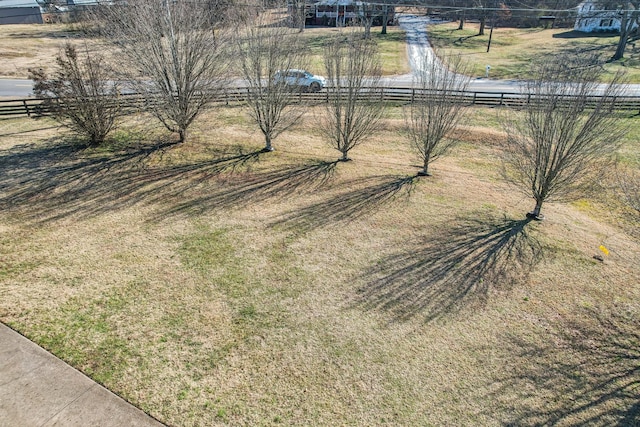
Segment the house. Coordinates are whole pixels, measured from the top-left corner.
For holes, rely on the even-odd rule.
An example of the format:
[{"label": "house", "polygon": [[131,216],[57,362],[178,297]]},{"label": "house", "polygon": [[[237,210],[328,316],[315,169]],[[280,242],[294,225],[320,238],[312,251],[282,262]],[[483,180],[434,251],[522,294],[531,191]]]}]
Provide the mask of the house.
[{"label": "house", "polygon": [[367,18],[372,20],[372,25],[382,25],[383,19],[387,19],[388,24],[393,25],[395,17],[395,8],[389,5],[385,5],[378,3],[371,3],[353,0],[320,0],[312,4],[311,13],[307,12],[307,22],[316,25],[343,26],[350,22]]},{"label": "house", "polygon": [[611,6],[611,3],[601,1],[585,0],[578,7],[578,12],[574,27],[574,30],[588,33],[601,32],[619,32],[621,24],[621,14],[617,6],[614,10]]},{"label": "house", "polygon": [[7,24],[42,24],[43,22],[40,6],[36,0],[2,0],[0,3],[0,25]]}]

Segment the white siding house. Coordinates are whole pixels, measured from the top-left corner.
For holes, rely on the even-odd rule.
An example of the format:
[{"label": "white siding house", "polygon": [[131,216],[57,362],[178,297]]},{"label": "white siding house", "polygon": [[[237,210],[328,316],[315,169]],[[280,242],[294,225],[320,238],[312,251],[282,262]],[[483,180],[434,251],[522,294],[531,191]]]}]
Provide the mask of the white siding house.
[{"label": "white siding house", "polygon": [[618,10],[607,9],[607,5],[602,2],[591,0],[584,0],[578,7],[578,12],[574,27],[574,30],[588,33],[601,32],[619,32],[621,24],[621,16]]}]

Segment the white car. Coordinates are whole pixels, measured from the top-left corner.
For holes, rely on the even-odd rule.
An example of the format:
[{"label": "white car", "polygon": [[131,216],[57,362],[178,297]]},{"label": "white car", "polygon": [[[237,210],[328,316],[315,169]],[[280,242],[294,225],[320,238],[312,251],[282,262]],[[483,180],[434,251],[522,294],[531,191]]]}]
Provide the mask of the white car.
[{"label": "white car", "polygon": [[274,83],[283,83],[288,86],[301,90],[312,92],[319,92],[326,84],[326,79],[323,77],[314,75],[308,71],[295,69],[277,71],[274,77]]}]

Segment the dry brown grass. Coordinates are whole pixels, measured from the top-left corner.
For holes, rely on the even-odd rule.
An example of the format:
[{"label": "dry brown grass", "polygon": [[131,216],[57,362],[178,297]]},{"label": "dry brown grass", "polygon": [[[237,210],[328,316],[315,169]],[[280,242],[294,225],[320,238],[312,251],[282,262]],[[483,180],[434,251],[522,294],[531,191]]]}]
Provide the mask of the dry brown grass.
[{"label": "dry brown grass", "polygon": [[65,44],[69,42],[82,48],[86,45],[90,51],[104,51],[104,44],[98,40],[87,39],[76,27],[68,24],[58,24],[34,25],[0,25],[0,38],[2,42],[0,46],[0,78],[15,78],[24,79],[28,78],[28,68],[51,68],[55,64],[54,59],[61,51]]},{"label": "dry brown grass", "polygon": [[[55,58],[61,51],[66,43],[69,42],[81,48],[87,47],[91,52],[97,51],[104,54],[110,50],[103,40],[96,38],[89,38],[82,32],[80,27],[68,24],[57,24],[37,25],[0,25],[0,78],[15,78],[24,79],[28,78],[28,68],[42,68],[52,70],[55,65]],[[386,36],[379,35],[379,28],[372,29],[372,36],[378,43],[385,75],[402,74],[410,71],[406,54],[403,31],[395,27],[390,27]],[[309,65],[311,71],[320,74],[324,74],[324,67],[322,57],[322,48],[327,37],[336,34],[340,30],[335,28],[308,28],[302,36],[308,45],[310,54]]]},{"label": "dry brown grass", "polygon": [[[385,425],[582,425],[634,424],[640,415],[637,404],[640,280],[640,244],[609,218],[602,220],[597,197],[582,205],[558,204],[545,206],[547,220],[539,224],[522,221],[532,204],[498,180],[499,132],[479,126],[477,120],[491,121],[494,109],[473,110],[463,145],[433,165],[434,177],[415,179],[417,163],[400,133],[399,113],[391,111],[385,129],[352,152],[353,163],[332,163],[340,156],[322,143],[311,113],[295,128],[275,141],[275,153],[257,154],[263,143],[238,108],[208,112],[184,145],[161,144],[167,137],[154,131],[143,117],[116,136],[119,142],[102,149],[78,150],[47,121],[0,121],[0,262],[0,318],[169,425]],[[602,243],[611,251],[603,263],[592,258]]]}]

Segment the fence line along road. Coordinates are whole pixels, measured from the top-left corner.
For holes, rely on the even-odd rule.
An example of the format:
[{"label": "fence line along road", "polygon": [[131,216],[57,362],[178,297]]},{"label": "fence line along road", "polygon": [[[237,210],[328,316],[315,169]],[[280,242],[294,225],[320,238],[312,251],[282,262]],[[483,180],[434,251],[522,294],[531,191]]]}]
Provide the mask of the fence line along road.
[{"label": "fence line along road", "polygon": [[[519,108],[533,100],[535,95],[512,92],[501,92],[466,91],[453,94],[459,102],[469,105],[500,106]],[[408,104],[429,96],[439,96],[437,92],[409,87],[403,88],[364,88],[362,95],[362,100],[402,104]],[[35,118],[45,116],[50,113],[50,107],[42,99],[30,98],[22,99],[0,100],[0,118],[29,117]],[[213,98],[214,103],[226,105],[237,105],[245,102],[250,90],[249,88],[233,88],[225,90],[220,90]],[[337,95],[335,91],[324,91],[314,93],[300,92],[292,92],[291,96],[296,100],[314,105],[325,103]],[[153,103],[155,99],[148,99],[140,94],[128,94],[120,96],[120,100],[125,108],[133,110],[144,108],[148,103]],[[615,102],[616,108],[620,110],[636,110],[640,116],[640,96],[617,96]],[[600,96],[594,95],[591,99],[595,105]]]}]

